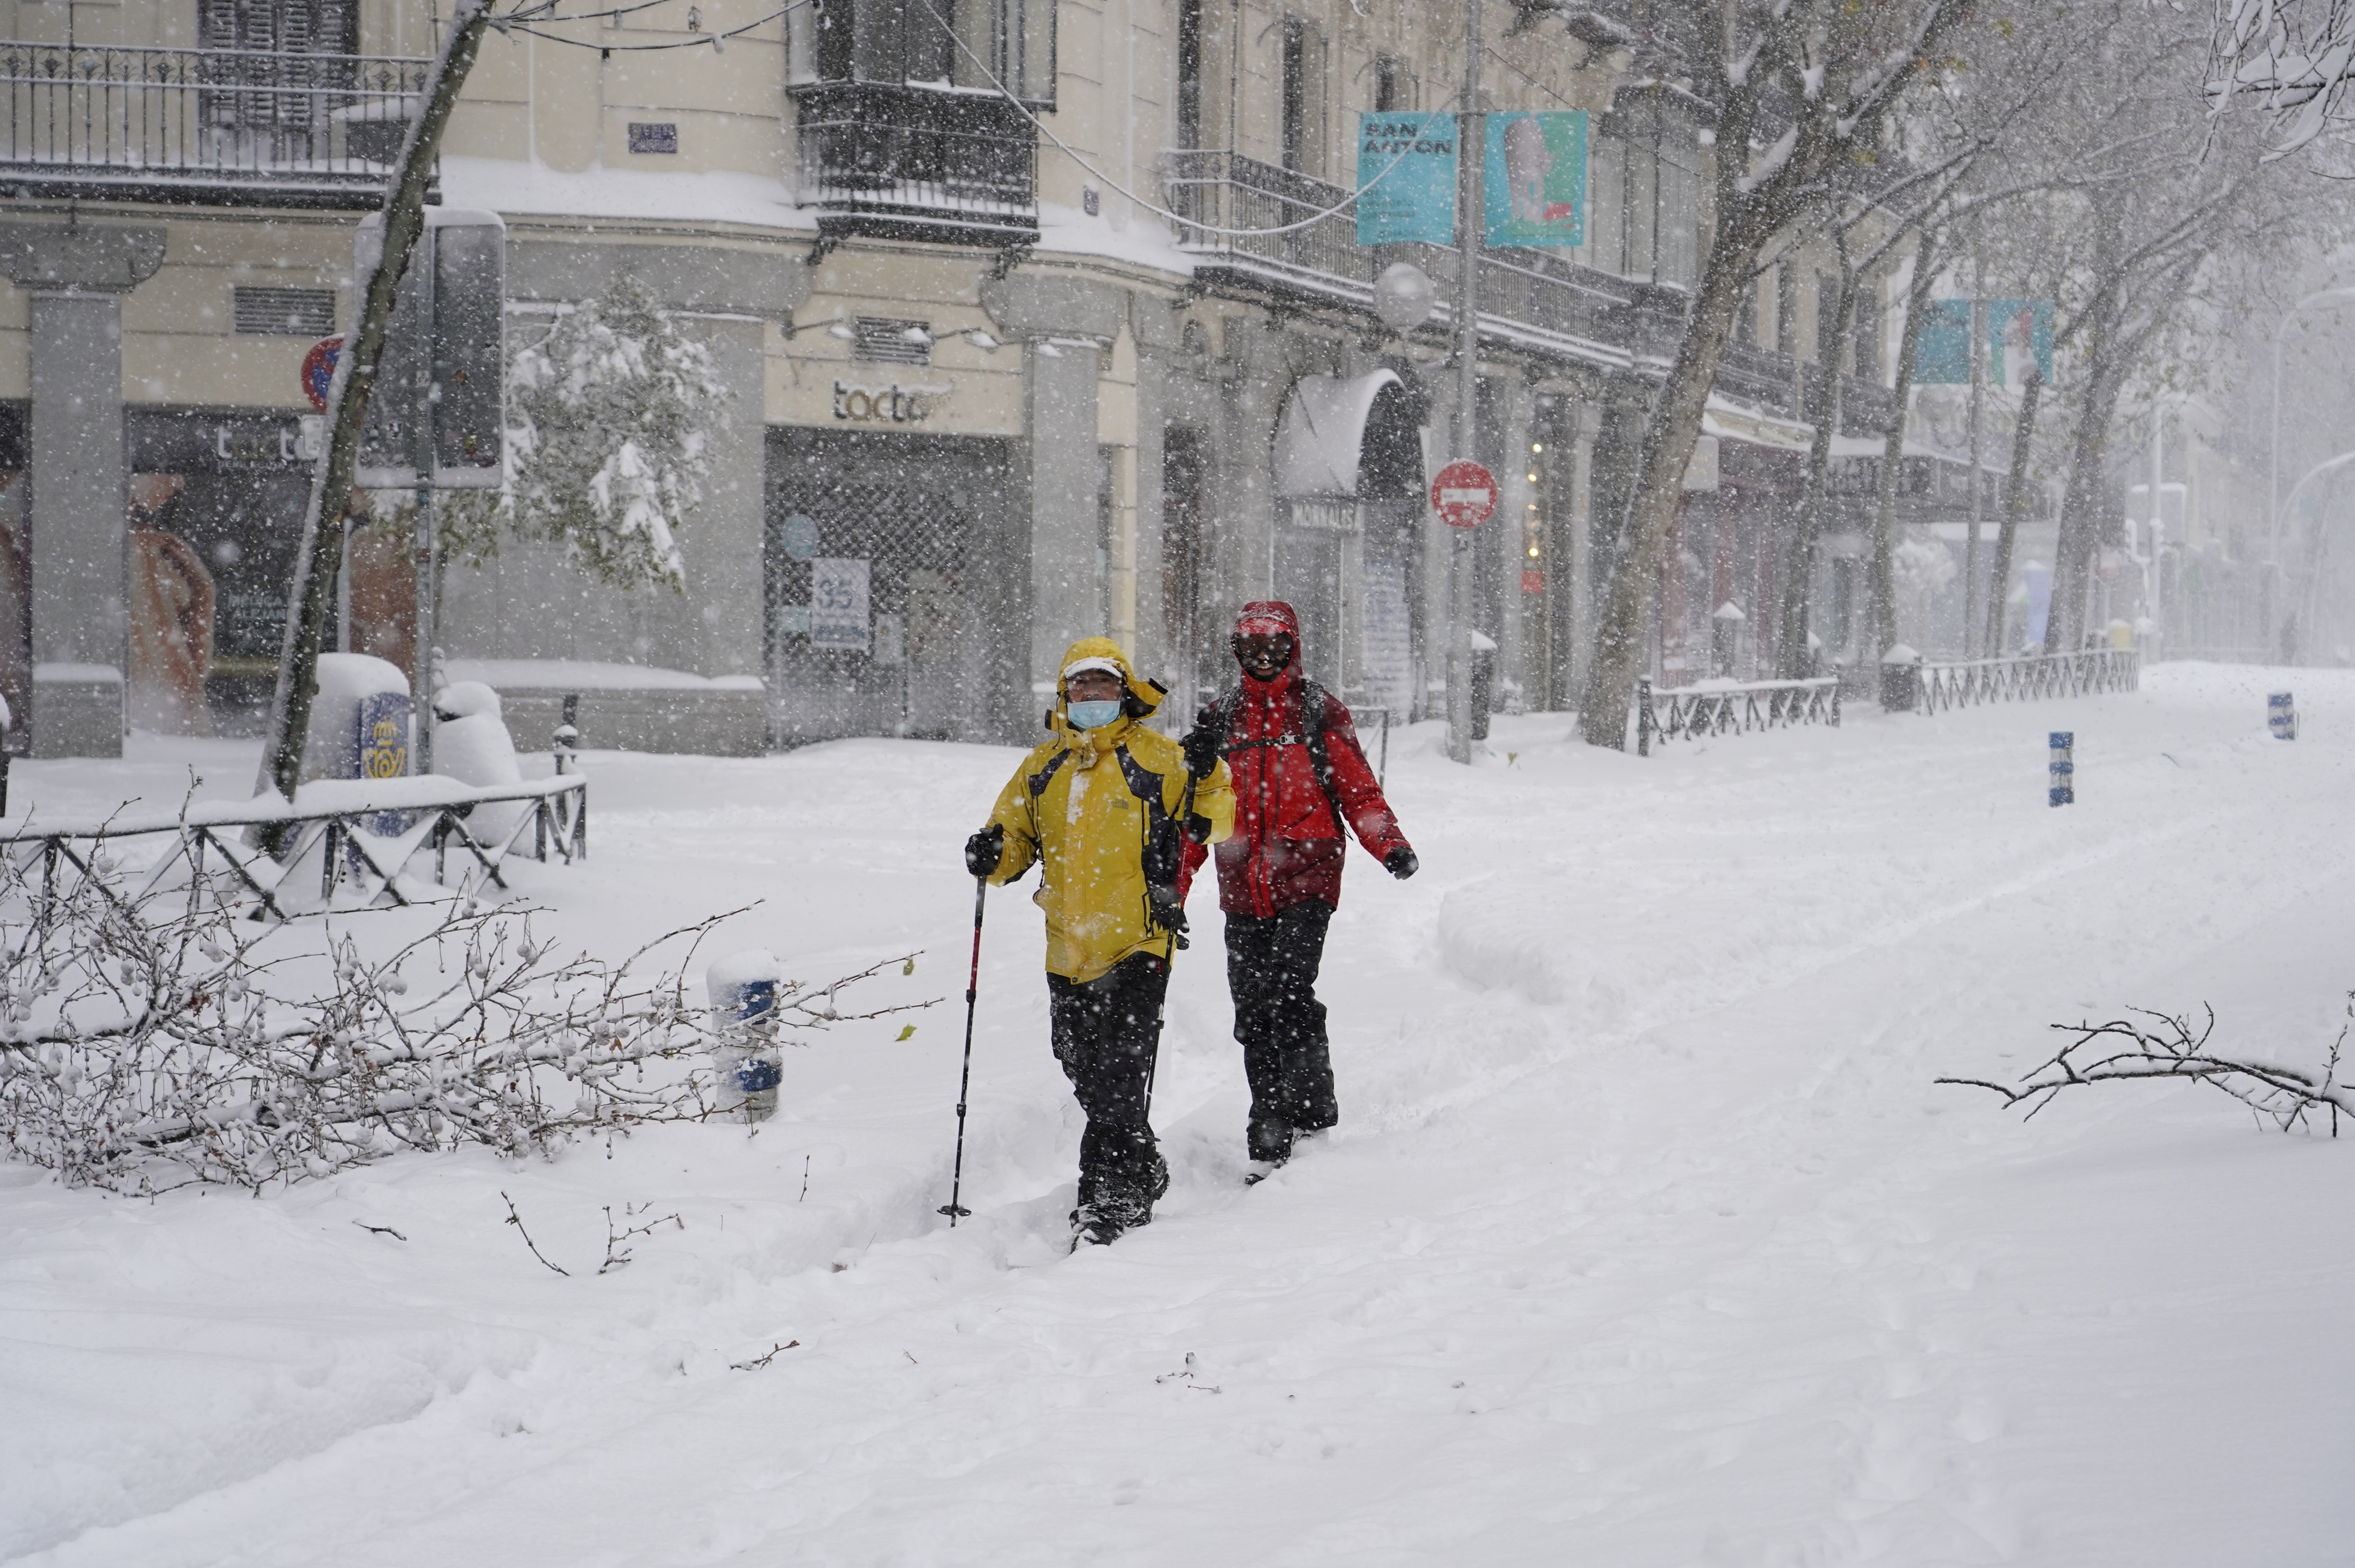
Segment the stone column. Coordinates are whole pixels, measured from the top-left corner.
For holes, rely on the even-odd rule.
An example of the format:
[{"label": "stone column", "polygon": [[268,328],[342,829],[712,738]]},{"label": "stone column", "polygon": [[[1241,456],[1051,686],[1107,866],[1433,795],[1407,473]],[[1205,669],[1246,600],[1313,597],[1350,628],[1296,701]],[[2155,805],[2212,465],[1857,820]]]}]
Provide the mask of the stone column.
[{"label": "stone column", "polygon": [[162,228],[0,224],[0,265],[16,286],[32,292],[29,442],[33,671],[31,756],[122,756],[127,636],[125,571],[128,458],[123,415],[121,297],[157,271],[165,252]]},{"label": "stone column", "polygon": [[1593,561],[1593,469],[1596,421],[1593,409],[1582,404],[1569,412],[1557,432],[1570,435],[1571,450],[1566,458],[1571,491],[1571,514],[1568,520],[1569,611],[1566,620],[1570,647],[1567,657],[1556,660],[1568,670],[1565,705],[1575,705],[1581,699],[1590,665],[1594,630],[1596,592]]},{"label": "stone column", "polygon": [[1018,511],[1027,511],[1029,609],[1029,691],[1013,711],[1028,711],[1033,725],[1057,676],[1061,654],[1077,637],[1105,634],[1107,611],[1098,561],[1097,499],[1101,476],[1098,449],[1097,386],[1103,355],[1127,317],[1127,291],[1074,278],[1029,273],[983,281],[982,305],[1003,334],[1026,343],[1026,427],[1014,466]]},{"label": "stone column", "polygon": [[1175,357],[1180,346],[1180,319],[1169,302],[1151,294],[1131,296],[1130,324],[1137,359],[1135,477],[1136,647],[1131,652],[1151,674],[1171,682],[1179,697],[1184,695],[1192,652],[1170,649],[1167,633],[1167,608],[1164,601],[1164,438],[1169,412],[1169,384],[1178,370]]}]

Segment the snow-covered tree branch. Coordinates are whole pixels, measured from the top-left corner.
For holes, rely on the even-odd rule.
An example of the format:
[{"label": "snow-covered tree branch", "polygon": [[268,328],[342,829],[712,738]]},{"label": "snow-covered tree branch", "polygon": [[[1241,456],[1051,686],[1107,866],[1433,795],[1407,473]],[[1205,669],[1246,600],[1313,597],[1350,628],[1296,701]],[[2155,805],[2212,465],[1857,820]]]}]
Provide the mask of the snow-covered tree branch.
[{"label": "snow-covered tree branch", "polygon": [[507,378],[510,424],[506,483],[498,491],[452,497],[442,507],[444,545],[453,555],[477,562],[496,552],[501,535],[557,544],[579,567],[613,587],[685,586],[685,569],[677,535],[704,495],[711,440],[730,395],[709,349],[641,283],[626,280],[608,296],[560,308],[552,319],[523,317],[530,332],[512,351]]},{"label": "snow-covered tree branch", "polygon": [[2355,1114],[2355,1088],[2337,1077],[2349,1031],[2343,1027],[2318,1070],[2295,1068],[2210,1050],[2216,1018],[2211,1009],[2196,1033],[2187,1018],[2140,1011],[2136,1018],[2051,1026],[2073,1036],[2067,1045],[2013,1083],[1944,1076],[1936,1082],[1988,1089],[2034,1116],[2064,1089],[2100,1083],[2173,1079],[2200,1082],[2231,1096],[2285,1131],[2311,1128],[2320,1118],[2336,1137],[2340,1112]]},{"label": "snow-covered tree branch", "polygon": [[[259,1188],[332,1172],[402,1150],[485,1145],[510,1155],[549,1151],[578,1135],[707,1116],[714,1104],[700,1052],[715,1040],[706,1010],[690,999],[684,970],[721,915],[666,935],[617,962],[560,950],[535,931],[531,911],[452,905],[427,928],[389,942],[396,915],[374,912],[343,924],[256,925],[195,888],[129,903],[93,876],[43,896],[36,874],[0,861],[0,907],[24,912],[0,920],[0,1149],[74,1181],[144,1192],[193,1181]],[[783,1039],[927,1006],[927,1001],[844,1011],[840,992],[911,959],[905,954],[821,983],[782,985],[776,1011]]]}]

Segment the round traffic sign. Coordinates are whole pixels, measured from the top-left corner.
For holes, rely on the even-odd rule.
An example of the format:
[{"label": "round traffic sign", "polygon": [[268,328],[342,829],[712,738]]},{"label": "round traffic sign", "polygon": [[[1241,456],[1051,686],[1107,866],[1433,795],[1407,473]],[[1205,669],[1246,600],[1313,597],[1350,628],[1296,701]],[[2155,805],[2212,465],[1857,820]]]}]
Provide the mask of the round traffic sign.
[{"label": "round traffic sign", "polygon": [[303,361],[299,377],[303,392],[316,411],[323,412],[326,409],[328,393],[343,342],[341,335],[320,340],[309,349]]},{"label": "round traffic sign", "polygon": [[1494,513],[1497,503],[1498,487],[1493,475],[1484,466],[1468,460],[1456,460],[1442,468],[1433,482],[1430,498],[1433,508],[1447,524],[1459,528],[1476,528]]}]

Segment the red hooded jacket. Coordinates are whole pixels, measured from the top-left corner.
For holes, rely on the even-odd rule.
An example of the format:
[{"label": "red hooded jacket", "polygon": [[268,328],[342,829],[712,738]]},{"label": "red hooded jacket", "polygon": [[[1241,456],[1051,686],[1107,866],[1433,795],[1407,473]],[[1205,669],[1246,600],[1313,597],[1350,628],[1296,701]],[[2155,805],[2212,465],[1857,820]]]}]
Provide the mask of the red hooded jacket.
[{"label": "red hooded jacket", "polygon": [[[1311,897],[1337,907],[1346,845],[1340,823],[1347,822],[1367,851],[1379,861],[1408,844],[1362,752],[1348,706],[1328,691],[1323,694],[1322,734],[1332,795],[1320,787],[1304,725],[1299,625],[1294,608],[1282,601],[1259,601],[1244,607],[1242,620],[1275,620],[1289,629],[1295,650],[1291,663],[1273,681],[1263,683],[1245,675],[1220,705],[1233,712],[1224,753],[1237,799],[1233,836],[1216,846],[1221,906],[1228,914],[1263,917]],[[1199,865],[1208,853],[1188,842],[1188,870]]]}]

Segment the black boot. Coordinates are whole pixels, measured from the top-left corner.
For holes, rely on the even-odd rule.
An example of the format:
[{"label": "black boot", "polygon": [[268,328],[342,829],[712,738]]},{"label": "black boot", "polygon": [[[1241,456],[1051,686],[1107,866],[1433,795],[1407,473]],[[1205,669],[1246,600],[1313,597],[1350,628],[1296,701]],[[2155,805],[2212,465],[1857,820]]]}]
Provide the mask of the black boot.
[{"label": "black boot", "polygon": [[1273,1169],[1284,1163],[1291,1155],[1295,1135],[1294,1128],[1289,1121],[1277,1118],[1252,1118],[1247,1126],[1247,1154],[1253,1163]]}]

